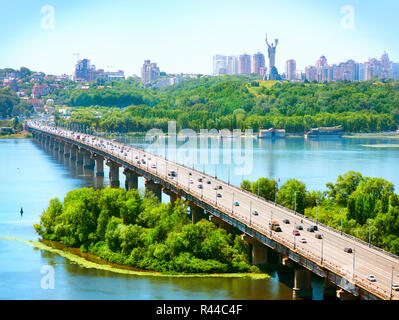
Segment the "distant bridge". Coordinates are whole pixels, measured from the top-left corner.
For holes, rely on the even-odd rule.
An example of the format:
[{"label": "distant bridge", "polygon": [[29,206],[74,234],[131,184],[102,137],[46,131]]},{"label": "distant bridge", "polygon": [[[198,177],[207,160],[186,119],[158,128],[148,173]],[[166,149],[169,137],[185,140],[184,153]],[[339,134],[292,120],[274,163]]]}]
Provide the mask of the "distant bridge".
[{"label": "distant bridge", "polygon": [[[57,151],[100,176],[104,176],[104,161],[110,169],[109,174],[111,187],[119,187],[119,168],[123,168],[126,189],[138,188],[138,176],[145,177],[145,187],[161,200],[162,192],[169,195],[172,203],[178,198],[183,198],[188,201],[193,223],[207,217],[217,225],[229,231],[242,234],[242,239],[250,244],[252,249],[252,263],[256,265],[265,264],[273,258],[292,269],[294,276],[293,297],[312,297],[311,279],[313,273],[325,279],[324,296],[336,296],[342,299],[399,299],[399,292],[392,290],[392,285],[399,282],[399,257],[370,245],[360,240],[307,218],[302,215],[211,176],[153,154],[113,141],[89,135],[43,125],[36,121],[29,121],[24,125],[43,146]],[[276,220],[279,222],[283,232],[275,232],[269,227],[269,223]],[[304,230],[300,230],[300,236],[292,235],[296,225],[302,225]],[[313,233],[305,230],[312,225],[317,225],[319,230]],[[353,253],[343,252],[346,247],[353,248]],[[375,276],[376,282],[368,280],[368,275]],[[289,224],[282,223],[283,219],[289,219]],[[305,238],[307,243],[299,242],[300,238]],[[315,233],[321,234],[321,239],[316,238]],[[169,174],[175,172],[175,176]]]}]

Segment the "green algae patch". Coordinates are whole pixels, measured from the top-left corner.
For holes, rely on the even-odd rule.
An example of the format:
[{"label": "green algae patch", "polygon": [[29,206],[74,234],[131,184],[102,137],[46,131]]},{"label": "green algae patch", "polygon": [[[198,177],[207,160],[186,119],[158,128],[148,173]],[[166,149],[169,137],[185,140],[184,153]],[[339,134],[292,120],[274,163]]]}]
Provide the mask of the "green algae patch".
[{"label": "green algae patch", "polygon": [[363,147],[378,148],[399,148],[399,144],[376,144],[372,145],[362,145]]},{"label": "green algae patch", "polygon": [[0,240],[18,241],[29,245],[35,248],[48,251],[59,255],[78,265],[83,268],[89,268],[136,276],[166,277],[197,278],[249,278],[255,280],[269,279],[270,275],[263,273],[231,273],[209,274],[196,274],[174,273],[164,273],[152,271],[139,270],[132,267],[110,263],[96,256],[89,253],[84,253],[78,248],[71,248],[61,243],[47,240],[32,241],[8,236],[0,236]]}]

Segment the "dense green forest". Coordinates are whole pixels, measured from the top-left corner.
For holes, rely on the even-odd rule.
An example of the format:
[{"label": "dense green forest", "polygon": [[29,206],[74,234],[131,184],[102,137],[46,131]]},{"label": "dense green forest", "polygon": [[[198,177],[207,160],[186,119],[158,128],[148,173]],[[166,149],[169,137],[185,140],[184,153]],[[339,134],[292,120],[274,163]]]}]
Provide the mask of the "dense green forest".
[{"label": "dense green forest", "polygon": [[284,128],[287,132],[302,133],[314,127],[342,125],[346,132],[375,132],[396,130],[399,119],[399,81],[332,82],[328,83],[299,83],[258,81],[245,76],[219,76],[188,80],[176,85],[160,89],[146,88],[133,79],[120,82],[114,82],[112,87],[99,89],[95,86],[88,90],[70,90],[64,102],[72,106],[84,106],[86,110],[74,112],[69,120],[57,124],[78,128],[87,127],[100,131],[123,132],[140,132],[155,128],[166,130],[168,121],[176,120],[178,129],[191,128],[198,131],[202,129],[252,129],[256,132],[261,128]]},{"label": "dense green forest", "polygon": [[189,218],[186,205],[179,200],[175,205],[160,203],[150,192],[143,195],[137,190],[112,189],[110,188],[95,190],[91,188],[83,188],[69,192],[62,203],[57,199],[52,199],[48,208],[41,216],[40,225],[35,225],[36,231],[45,239],[58,241],[73,247],[79,247],[83,250],[94,254],[110,262],[136,267],[141,269],[172,273],[209,273],[258,272],[259,268],[249,265],[250,254],[249,247],[236,235],[228,234],[225,230],[217,228],[213,223],[205,220],[192,224]]},{"label": "dense green forest", "polygon": [[394,193],[394,184],[381,178],[364,177],[358,172],[350,171],[342,175],[338,175],[336,183],[326,183],[327,190],[323,192],[307,192],[305,184],[295,179],[290,179],[279,188],[275,179],[261,178],[253,182],[245,180],[241,183],[241,188],[257,194],[269,200],[274,202],[277,197],[277,203],[292,209],[296,206],[296,211],[316,220],[316,209],[318,221],[341,231],[341,214],[342,216],[342,231],[368,242],[371,227],[371,243],[392,253],[399,254],[399,196]]}]

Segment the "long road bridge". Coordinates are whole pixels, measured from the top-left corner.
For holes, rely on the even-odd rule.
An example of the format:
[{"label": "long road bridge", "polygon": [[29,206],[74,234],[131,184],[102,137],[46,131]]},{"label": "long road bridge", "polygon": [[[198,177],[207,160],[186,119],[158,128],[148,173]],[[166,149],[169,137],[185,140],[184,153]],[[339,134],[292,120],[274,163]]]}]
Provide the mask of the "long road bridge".
[{"label": "long road bridge", "polygon": [[[252,263],[256,265],[265,264],[274,257],[293,270],[294,282],[293,293],[295,297],[311,297],[312,293],[311,283],[312,273],[324,278],[324,296],[336,296],[342,299],[363,299],[367,300],[380,299],[399,299],[399,291],[393,290],[393,285],[399,282],[399,257],[351,236],[317,222],[287,208],[278,205],[209,175],[148,152],[106,139],[44,125],[36,121],[25,122],[25,127],[44,145],[61,153],[94,172],[98,176],[104,176],[104,161],[108,167],[111,187],[119,187],[119,172],[121,167],[126,176],[125,187],[129,189],[138,187],[138,177],[145,177],[145,188],[150,190],[161,200],[162,192],[169,194],[172,203],[178,198],[184,198],[189,204],[193,223],[207,217],[217,225],[231,232],[241,232],[243,240],[249,243],[252,249]],[[282,231],[276,232],[270,228],[270,221],[279,221]],[[292,234],[296,225],[302,225],[303,229],[299,237]],[[312,225],[318,225],[318,230],[314,234],[305,230]],[[352,247],[353,253],[348,253],[343,250]],[[375,281],[368,280],[368,275],[374,275]],[[290,223],[284,224],[283,219],[288,219]],[[322,238],[315,238],[316,233],[320,234]],[[306,243],[298,240],[306,238]]]}]

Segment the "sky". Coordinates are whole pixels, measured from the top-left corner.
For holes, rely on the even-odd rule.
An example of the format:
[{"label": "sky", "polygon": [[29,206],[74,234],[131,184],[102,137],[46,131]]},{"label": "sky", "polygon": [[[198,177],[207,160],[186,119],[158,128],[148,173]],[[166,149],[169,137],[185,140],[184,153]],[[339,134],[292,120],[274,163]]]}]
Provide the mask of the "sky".
[{"label": "sky", "polygon": [[264,53],[267,59],[265,39],[267,33],[269,42],[279,39],[276,56],[276,66],[280,73],[284,72],[286,59],[295,59],[299,70],[304,70],[307,65],[313,65],[321,55],[325,55],[329,64],[339,63],[348,59],[363,62],[372,57],[379,57],[386,51],[392,61],[399,62],[399,0],[247,0],[243,1],[235,0],[86,0],[0,0],[1,7],[0,32],[0,68],[10,67],[17,69],[23,66],[35,71],[42,71],[48,74],[72,74],[78,57],[90,59],[95,66],[107,70],[125,70],[125,76],[139,75],[142,64],[147,59],[157,63],[162,71],[169,73],[193,73],[212,74],[212,57],[216,54],[230,55],[253,54],[259,51]]}]

